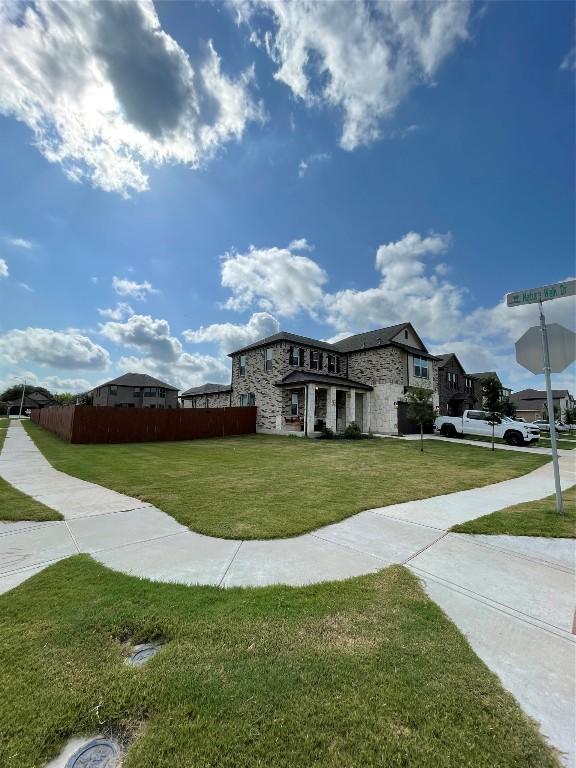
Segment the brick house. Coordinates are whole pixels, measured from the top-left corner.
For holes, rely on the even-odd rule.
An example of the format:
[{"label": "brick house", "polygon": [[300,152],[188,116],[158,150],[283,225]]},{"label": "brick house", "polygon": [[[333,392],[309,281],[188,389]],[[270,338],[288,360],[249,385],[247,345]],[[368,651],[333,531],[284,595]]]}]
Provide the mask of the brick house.
[{"label": "brick house", "polygon": [[107,382],[91,390],[92,401],[94,406],[106,406],[130,408],[148,408],[169,409],[178,407],[178,390],[171,385],[146,374],[128,373]]},{"label": "brick house", "polygon": [[232,386],[228,385],[208,383],[203,385],[191,388],[183,392],[180,396],[182,407],[187,408],[214,408],[229,407],[231,403]]},{"label": "brick house", "polygon": [[334,344],[285,332],[278,333],[231,353],[232,362],[231,405],[257,405],[257,431],[278,434],[297,432],[307,435],[315,434],[325,425],[338,432],[354,421],[364,432],[386,433],[407,432],[415,429],[407,417],[406,393],[410,387],[424,387],[432,390],[434,407],[438,407],[438,358],[430,354],[409,322],[390,327],[355,335]]},{"label": "brick house", "polygon": [[481,405],[483,400],[482,389],[483,382],[488,378],[495,377],[501,386],[502,396],[502,400],[509,400],[512,392],[510,388],[504,387],[498,375],[495,371],[490,371],[488,372],[477,373],[469,374],[477,381],[477,389],[479,404]]},{"label": "brick house", "polygon": [[482,396],[480,380],[473,375],[466,372],[455,353],[448,353],[439,356],[438,370],[439,374],[439,415],[461,416],[465,410],[475,408],[480,401]]}]

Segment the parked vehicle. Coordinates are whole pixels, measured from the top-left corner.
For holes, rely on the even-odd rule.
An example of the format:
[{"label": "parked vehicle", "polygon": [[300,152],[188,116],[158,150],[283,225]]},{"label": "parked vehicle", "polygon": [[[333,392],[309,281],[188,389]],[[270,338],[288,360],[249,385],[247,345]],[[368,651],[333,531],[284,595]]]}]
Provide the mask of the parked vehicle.
[{"label": "parked vehicle", "polygon": [[[469,435],[483,436],[491,439],[493,426],[488,412],[480,410],[466,410],[461,417],[442,416],[437,418],[434,424],[434,431],[448,437],[453,437]],[[519,446],[530,444],[538,440],[540,436],[540,431],[536,425],[521,423],[507,417],[501,417],[494,424],[494,436],[505,440],[508,444]]]},{"label": "parked vehicle", "polygon": [[[542,420],[537,420],[533,423],[541,430],[550,432],[550,428],[548,420],[540,419]],[[570,431],[570,427],[557,420],[555,423],[556,432],[561,432]]]}]

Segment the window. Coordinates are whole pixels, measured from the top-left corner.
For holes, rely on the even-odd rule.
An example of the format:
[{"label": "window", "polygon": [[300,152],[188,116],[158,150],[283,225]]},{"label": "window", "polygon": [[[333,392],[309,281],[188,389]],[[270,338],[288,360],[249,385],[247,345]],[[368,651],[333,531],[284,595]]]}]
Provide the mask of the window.
[{"label": "window", "polygon": [[134,387],[133,390],[133,397],[138,398],[140,397],[141,392],[141,388],[139,387]]},{"label": "window", "polygon": [[247,394],[240,394],[240,407],[255,406],[255,393],[249,393]]},{"label": "window", "polygon": [[154,387],[148,387],[144,389],[144,397],[156,397],[156,388]]},{"label": "window", "polygon": [[166,394],[165,388],[159,388],[158,393],[160,398],[165,398],[165,394]]},{"label": "window", "polygon": [[468,390],[472,390],[473,386],[472,381],[472,379],[468,377],[466,377],[465,380],[465,388]]},{"label": "window", "polygon": [[273,367],[273,348],[270,347],[265,350],[265,370],[267,371],[271,371]]},{"label": "window", "polygon": [[327,362],[328,372],[335,372],[336,370],[336,357],[333,355],[331,355],[329,353]]},{"label": "window", "polygon": [[289,354],[289,361],[291,365],[302,367],[304,366],[304,349],[296,347],[290,347]]},{"label": "window", "polygon": [[311,370],[322,370],[323,366],[323,353],[315,351],[310,351],[310,366]]},{"label": "window", "polygon": [[458,387],[458,374],[455,372],[448,372],[447,375],[448,387],[451,389],[457,389]]},{"label": "window", "polygon": [[246,356],[244,355],[240,355],[239,360],[239,375],[241,376],[245,376],[246,372]]},{"label": "window", "polygon": [[406,328],[404,331],[404,338],[407,339],[409,338],[408,330]]},{"label": "window", "polygon": [[118,392],[117,391],[117,385],[110,385],[109,390],[111,396],[117,396]]},{"label": "window", "polygon": [[291,415],[294,416],[298,416],[299,398],[298,394],[297,392],[293,392],[291,396]]},{"label": "window", "polygon": [[414,364],[414,376],[420,378],[429,378],[428,367],[428,360],[424,358],[416,357],[413,358]]},{"label": "window", "polygon": [[484,420],[487,418],[487,414],[483,411],[473,411],[469,410],[468,413],[468,418],[474,420]]}]

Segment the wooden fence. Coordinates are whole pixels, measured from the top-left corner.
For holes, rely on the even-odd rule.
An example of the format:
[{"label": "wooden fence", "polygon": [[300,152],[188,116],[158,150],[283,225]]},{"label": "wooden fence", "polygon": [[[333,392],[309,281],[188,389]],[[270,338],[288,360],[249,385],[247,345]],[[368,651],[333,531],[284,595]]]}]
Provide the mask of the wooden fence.
[{"label": "wooden fence", "polygon": [[51,407],[32,411],[31,419],[44,428],[56,434],[64,440],[73,443],[120,443],[188,440],[254,433],[256,429],[256,407],[238,407],[203,409],[182,408],[178,409],[135,409],[79,405],[71,406]]}]

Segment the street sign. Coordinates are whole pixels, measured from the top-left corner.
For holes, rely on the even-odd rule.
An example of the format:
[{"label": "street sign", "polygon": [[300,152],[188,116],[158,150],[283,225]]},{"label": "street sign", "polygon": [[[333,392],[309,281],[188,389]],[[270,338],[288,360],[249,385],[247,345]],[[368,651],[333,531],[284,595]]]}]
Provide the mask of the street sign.
[{"label": "street sign", "polygon": [[[576,359],[576,334],[572,331],[559,324],[547,324],[547,331],[550,360],[550,373],[560,373]],[[532,326],[515,344],[517,362],[525,368],[535,374],[543,374],[545,365],[542,338],[542,331],[540,326]]]},{"label": "street sign", "polygon": [[576,295],[576,280],[570,280],[548,285],[537,288],[518,291],[507,294],[507,306],[517,306],[551,300],[568,296],[572,296]]}]

